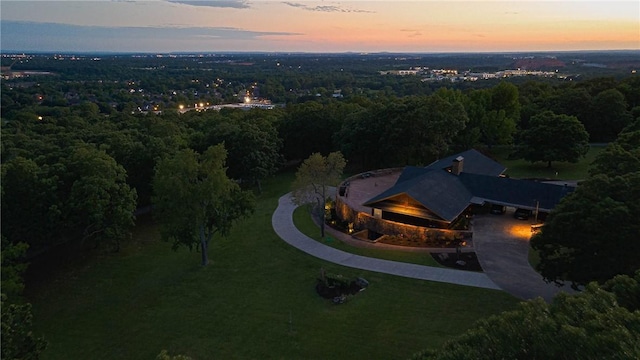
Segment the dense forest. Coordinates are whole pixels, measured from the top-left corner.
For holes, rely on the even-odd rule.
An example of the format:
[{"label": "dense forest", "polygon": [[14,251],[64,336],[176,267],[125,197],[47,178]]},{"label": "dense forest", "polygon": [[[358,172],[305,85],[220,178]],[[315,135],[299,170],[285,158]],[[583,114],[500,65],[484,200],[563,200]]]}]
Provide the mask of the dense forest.
[{"label": "dense forest", "polygon": [[[520,77],[468,82],[428,82],[414,76],[379,75],[378,71],[424,66],[496,72],[514,64],[513,56],[458,57],[332,56],[257,54],[228,56],[116,56],[84,57],[77,59],[41,55],[2,60],[14,75],[4,74],[1,85],[2,252],[3,291],[12,302],[20,296],[22,264],[72,249],[69,254],[85,251],[117,251],[135,224],[135,213],[152,205],[154,172],[158,163],[187,149],[203,154],[212,146],[222,143],[226,154],[227,176],[246,190],[260,191],[260,182],[287,166],[296,165],[313,153],[343,152],[352,171],[407,165],[424,165],[453,152],[474,147],[490,154],[493,147],[510,147],[514,156],[533,162],[576,161],[584,154],[586,143],[610,143],[640,118],[640,76],[627,71],[624,66],[631,61],[625,53],[616,58],[617,68],[579,67],[567,60],[562,71],[573,75],[569,78]],[[180,111],[181,104],[234,104],[248,95],[254,101],[267,99],[278,106],[271,108],[225,108],[218,110]],[[560,141],[540,143],[562,133],[568,135]],[[639,145],[626,141],[627,148]]]},{"label": "dense forest", "polygon": [[[589,142],[613,142],[619,132],[640,115],[640,76],[598,77],[580,81],[533,78],[475,83],[472,88],[463,82],[424,83],[417,77],[378,75],[373,69],[397,68],[408,63],[450,62],[462,66],[480,62],[495,67],[506,63],[503,56],[481,58],[467,57],[412,59],[384,57],[371,59],[358,56],[278,56],[270,54],[249,56],[185,57],[115,56],[75,60],[42,56],[13,59],[12,71],[35,69],[55,74],[7,77],[2,82],[2,234],[7,243],[29,243],[29,258],[62,244],[76,242],[115,249],[133,224],[132,212],[151,204],[151,184],[156,162],[187,147],[201,153],[211,146],[222,142],[228,153],[228,176],[249,189],[287,164],[295,164],[315,152],[341,151],[353,169],[367,170],[382,167],[427,164],[452,152],[475,147],[488,150],[495,146],[512,146],[515,155],[531,161],[576,160],[580,153],[566,160],[553,149],[536,149],[531,133],[550,138],[564,122],[553,120],[550,126],[533,126],[532,120],[546,112],[550,116],[568,116],[582,125],[570,131],[587,131]],[[236,100],[250,90],[253,98],[273,98],[284,103],[272,109],[231,109],[179,112],[175,104],[205,101],[218,104]],[[163,111],[140,110],[156,98]],[[340,98],[330,95],[341,89]]]}]

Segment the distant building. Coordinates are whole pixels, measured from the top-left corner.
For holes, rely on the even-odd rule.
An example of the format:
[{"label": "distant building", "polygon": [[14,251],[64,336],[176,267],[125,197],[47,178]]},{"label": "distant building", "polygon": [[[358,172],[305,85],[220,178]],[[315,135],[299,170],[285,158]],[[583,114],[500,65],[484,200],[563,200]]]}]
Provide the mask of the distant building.
[{"label": "distant building", "polygon": [[394,75],[403,76],[412,75],[414,76],[419,74],[420,70],[410,69],[408,70],[392,70],[380,71],[379,73],[382,75]]}]

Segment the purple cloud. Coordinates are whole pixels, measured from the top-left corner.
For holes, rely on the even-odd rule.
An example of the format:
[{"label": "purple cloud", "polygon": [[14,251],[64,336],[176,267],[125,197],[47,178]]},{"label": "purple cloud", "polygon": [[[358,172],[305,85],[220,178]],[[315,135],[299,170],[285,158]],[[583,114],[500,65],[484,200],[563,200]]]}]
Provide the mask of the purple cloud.
[{"label": "purple cloud", "polygon": [[0,26],[2,37],[1,51],[133,51],[137,52],[156,51],[163,49],[198,51],[203,48],[207,48],[212,43],[203,43],[203,39],[225,43],[235,43],[260,40],[266,37],[278,37],[297,36],[302,34],[290,32],[254,31],[244,29],[227,27],[127,27],[84,26],[48,23],[24,22],[20,21],[1,21]]},{"label": "purple cloud", "polygon": [[249,8],[249,3],[245,0],[167,0],[168,2],[193,6],[216,7],[231,8],[235,8],[240,9],[245,8]]},{"label": "purple cloud", "polygon": [[289,6],[298,8],[309,11],[326,12],[352,13],[374,13],[371,11],[359,9],[355,9],[345,8],[334,5],[327,5],[311,6],[304,4],[300,3],[288,2],[282,2]]}]

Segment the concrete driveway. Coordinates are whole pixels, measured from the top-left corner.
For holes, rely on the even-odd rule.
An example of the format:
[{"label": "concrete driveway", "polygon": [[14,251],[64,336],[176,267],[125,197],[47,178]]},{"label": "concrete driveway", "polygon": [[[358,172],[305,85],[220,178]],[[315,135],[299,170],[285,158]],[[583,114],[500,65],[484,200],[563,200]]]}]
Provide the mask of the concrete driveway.
[{"label": "concrete driveway", "polygon": [[494,283],[504,290],[522,299],[532,299],[539,296],[549,302],[559,291],[574,292],[569,286],[558,287],[553,284],[547,284],[540,275],[529,265],[528,258],[529,242],[531,234],[531,221],[518,220],[513,217],[514,209],[510,208],[505,214],[499,215],[487,214],[475,215],[473,219],[473,238],[477,256],[484,271]]}]

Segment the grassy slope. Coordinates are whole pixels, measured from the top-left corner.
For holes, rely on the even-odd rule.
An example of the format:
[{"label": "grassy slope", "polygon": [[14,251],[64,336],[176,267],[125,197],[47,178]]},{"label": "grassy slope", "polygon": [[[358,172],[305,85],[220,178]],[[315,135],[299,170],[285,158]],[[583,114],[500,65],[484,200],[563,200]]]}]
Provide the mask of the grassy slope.
[{"label": "grassy slope", "polygon": [[[340,267],[318,260],[285,244],[271,229],[271,217],[279,196],[287,191],[292,177],[281,175],[265,184],[265,191],[253,216],[239,224],[228,238],[214,240],[210,248],[212,264],[204,268],[199,265],[199,254],[183,249],[172,251],[169,244],[159,241],[155,224],[142,218],[131,243],[119,254],[101,256],[88,264],[62,273],[46,284],[28,288],[28,295],[34,306],[36,331],[45,335],[50,344],[42,359],[153,359],[162,349],[191,356],[195,359],[252,359],[405,358],[422,349],[435,346],[468,328],[476,320],[514,307],[518,300],[503,292],[422,281]],[[313,290],[320,267],[347,277],[364,276],[372,285],[345,305],[336,306],[318,297]]]}]

